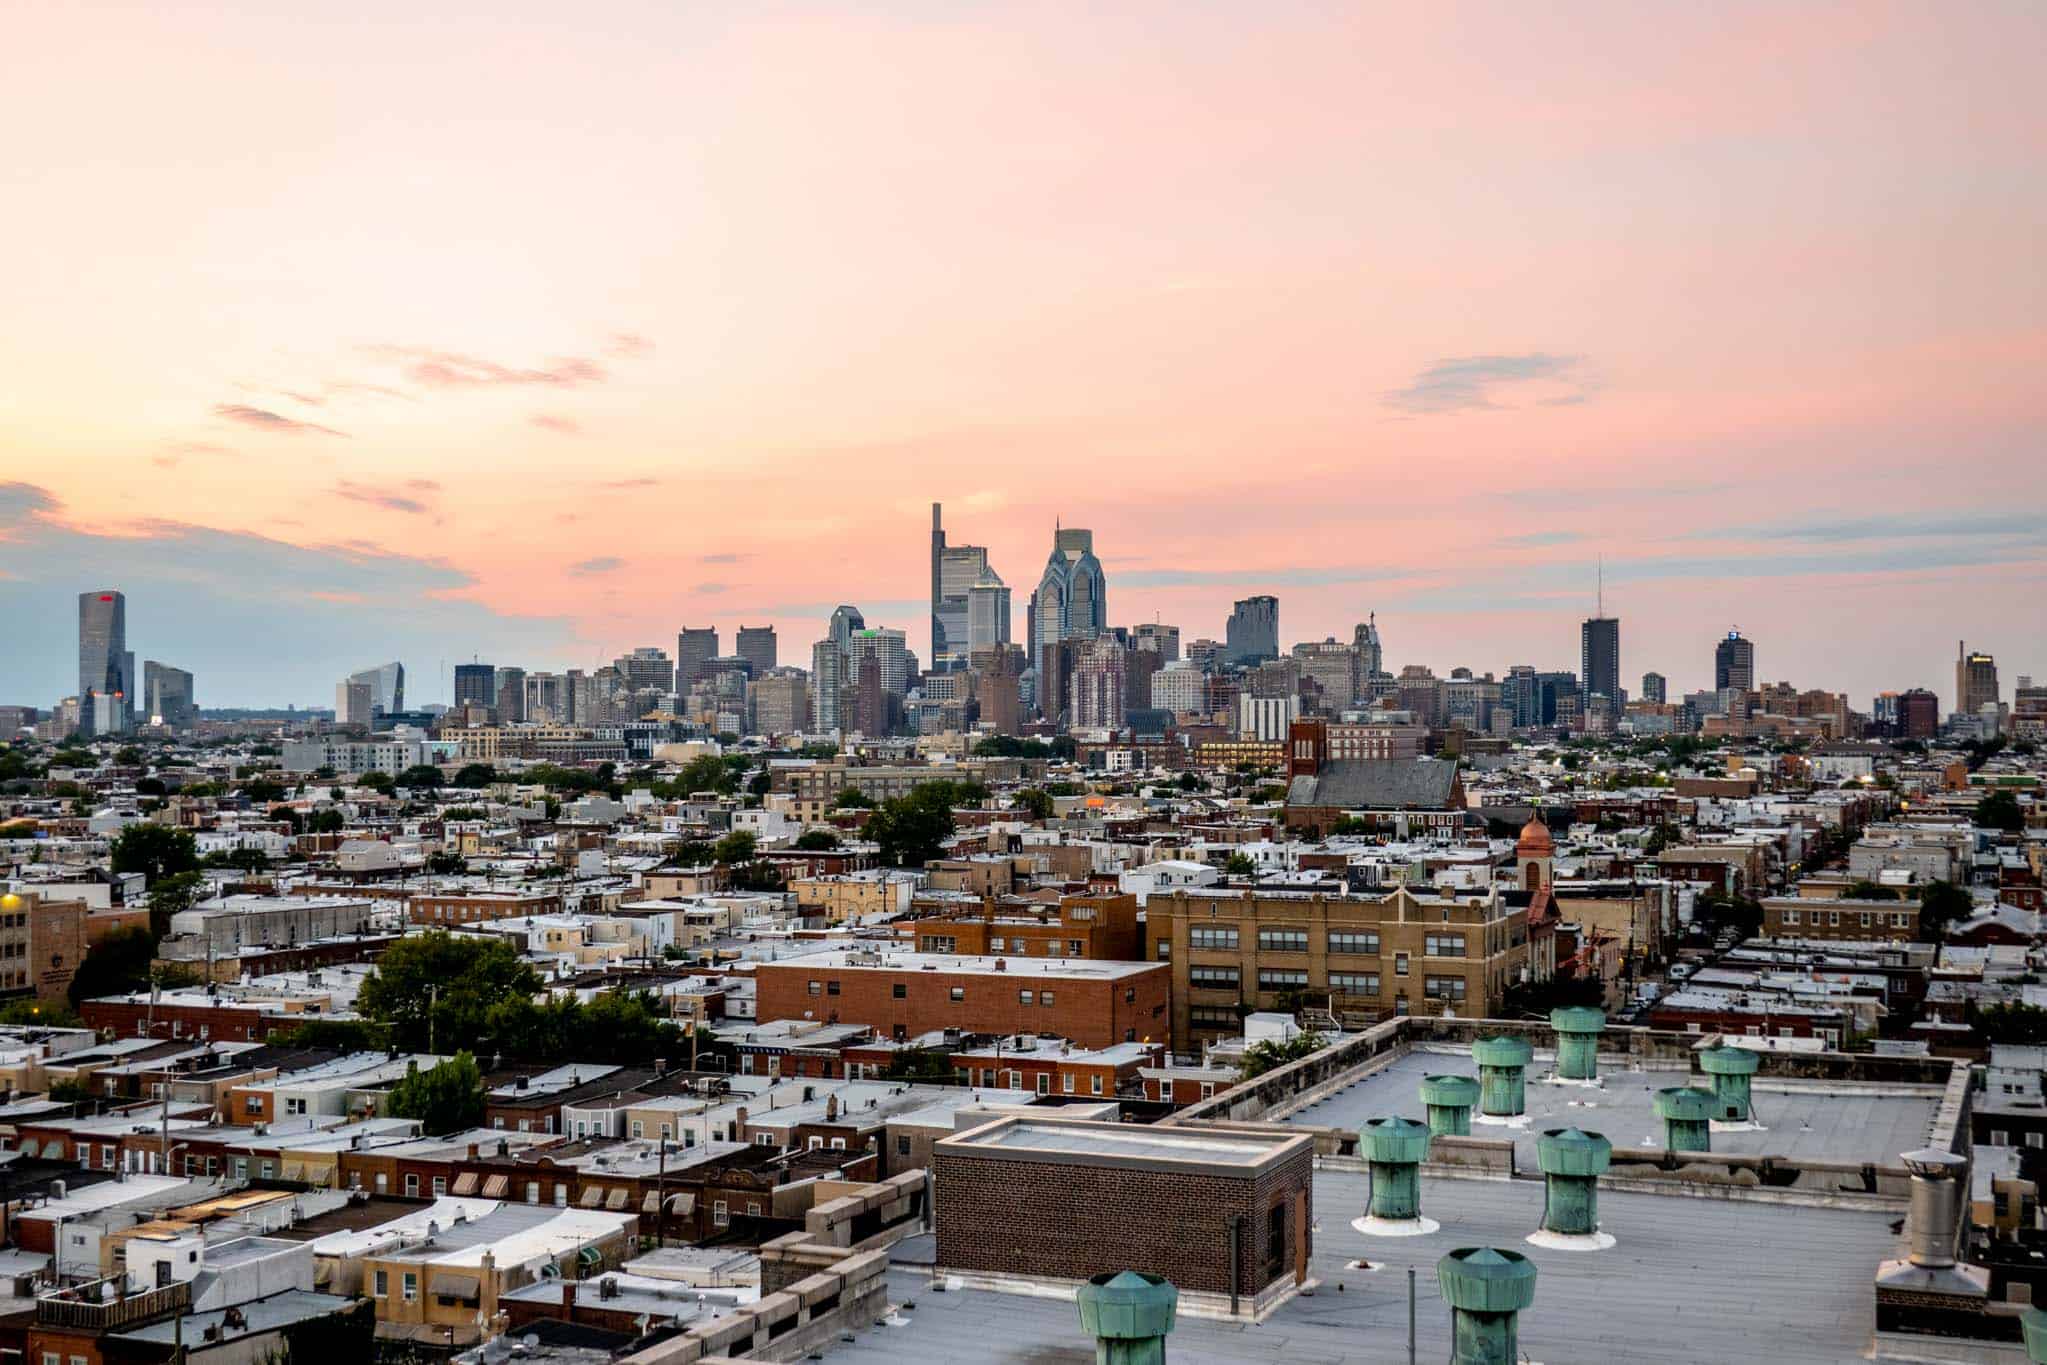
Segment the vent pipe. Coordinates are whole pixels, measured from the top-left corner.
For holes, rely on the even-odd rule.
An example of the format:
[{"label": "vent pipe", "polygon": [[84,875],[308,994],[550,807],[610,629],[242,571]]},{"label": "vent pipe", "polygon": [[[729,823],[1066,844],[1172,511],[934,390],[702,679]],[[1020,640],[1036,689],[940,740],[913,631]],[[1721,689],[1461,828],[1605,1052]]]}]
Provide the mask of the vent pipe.
[{"label": "vent pipe", "polygon": [[1711,1122],[1716,1103],[1715,1095],[1707,1091],[1689,1087],[1672,1087],[1658,1090],[1654,1097],[1655,1114],[1664,1121],[1666,1149],[1672,1152],[1706,1152],[1711,1150],[1710,1138]]},{"label": "vent pipe", "polygon": [[1094,1276],[1077,1291],[1077,1303],[1082,1330],[1096,1338],[1096,1365],[1164,1365],[1166,1337],[1174,1328],[1179,1291],[1161,1276],[1127,1271]]},{"label": "vent pipe", "polygon": [[1698,1053],[1701,1069],[1711,1078],[1715,1104],[1713,1120],[1725,1123],[1743,1124],[1752,1122],[1751,1081],[1759,1066],[1760,1055],[1751,1049],[1721,1045]]},{"label": "vent pipe", "polygon": [[1556,1036],[1556,1074],[1560,1079],[1592,1083],[1598,1079],[1598,1047],[1605,1025],[1605,1013],[1596,1007],[1576,1006],[1551,1010],[1550,1021]]},{"label": "vent pipe", "polygon": [[1470,1077],[1454,1075],[1433,1075],[1424,1077],[1420,1085],[1420,1097],[1426,1108],[1428,1125],[1432,1136],[1468,1136],[1471,1131],[1471,1112],[1479,1097],[1479,1083]]},{"label": "vent pipe", "polygon": [[1438,1262],[1438,1279],[1442,1297],[1452,1308],[1452,1365],[1507,1365],[1521,1359],[1518,1347],[1518,1314],[1532,1305],[1537,1275],[1536,1265],[1516,1251],[1481,1247],[1453,1250]]},{"label": "vent pipe", "polygon": [[1478,1041],[1473,1046],[1473,1055],[1480,1072],[1480,1121],[1502,1122],[1523,1116],[1525,1112],[1525,1070],[1533,1055],[1532,1045],[1525,1039],[1513,1037],[1496,1037]]},{"label": "vent pipe", "polygon": [[1603,1134],[1570,1128],[1545,1131],[1537,1140],[1538,1163],[1545,1179],[1545,1202],[1540,1229],[1527,1240],[1535,1244],[1560,1249],[1597,1250],[1612,1246],[1614,1239],[1600,1230],[1597,1200],[1597,1181],[1610,1165],[1611,1144]]},{"label": "vent pipe", "polygon": [[1954,1253],[1960,1225],[1960,1184],[1968,1169],[1967,1159],[1933,1148],[1903,1154],[1901,1158],[1911,1175],[1907,1228],[1910,1262],[1929,1269],[1943,1269],[1956,1265]]},{"label": "vent pipe", "polygon": [[1366,1213],[1351,1226],[1369,1235],[1418,1235],[1436,1230],[1439,1225],[1421,1218],[1419,1204],[1419,1169],[1428,1149],[1431,1134],[1427,1126],[1401,1117],[1385,1117],[1369,1120],[1360,1131],[1360,1147],[1369,1166],[1370,1191]]}]

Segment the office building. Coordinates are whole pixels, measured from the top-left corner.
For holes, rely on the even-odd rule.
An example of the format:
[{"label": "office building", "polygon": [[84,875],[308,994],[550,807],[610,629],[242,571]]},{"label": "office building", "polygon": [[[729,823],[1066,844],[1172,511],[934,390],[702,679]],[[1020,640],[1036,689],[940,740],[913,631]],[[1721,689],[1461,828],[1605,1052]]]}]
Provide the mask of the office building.
[{"label": "office building", "polygon": [[1353,648],[1358,657],[1358,667],[1361,680],[1367,683],[1385,673],[1382,644],[1376,626],[1376,614],[1371,613],[1366,622],[1358,625],[1354,628]]},{"label": "office building", "polygon": [[363,683],[371,688],[371,707],[373,712],[396,713],[405,709],[405,670],[401,663],[395,661],[351,674],[346,681]]},{"label": "office building", "polygon": [[117,733],[126,727],[129,694],[134,690],[133,660],[126,647],[124,594],[114,590],[80,593],[78,601],[79,696],[82,728],[93,734]]},{"label": "office building", "polygon": [[1113,638],[1103,637],[1078,645],[1070,676],[1067,722],[1071,728],[1117,729],[1123,724],[1126,698],[1126,673],[1125,650]]},{"label": "office building", "polygon": [[978,646],[971,652],[970,660],[975,679],[974,695],[980,726],[995,734],[1008,735],[1017,733],[1022,723],[1022,676],[1027,665],[1022,649],[1014,644]]},{"label": "office building", "polygon": [[1657,704],[1667,703],[1668,686],[1666,677],[1658,672],[1647,672],[1642,677],[1642,700]]},{"label": "office building", "polygon": [[[677,684],[679,669],[670,662],[668,655],[657,647],[639,647],[615,660],[613,666],[619,673],[627,690],[635,694],[650,689],[663,695],[672,690],[679,692],[685,690]],[[700,671],[691,679],[702,676]]]},{"label": "office building", "polygon": [[1241,739],[1268,742],[1285,741],[1292,723],[1300,717],[1299,696],[1259,697],[1245,695],[1238,698],[1238,732]]},{"label": "office building", "polygon": [[336,726],[369,726],[372,718],[372,689],[369,684],[350,678],[336,684],[334,712]]},{"label": "office building", "polygon": [[146,661],[143,667],[143,717],[147,723],[174,729],[188,729],[196,719],[196,707],[194,703],[193,674],[155,661]]},{"label": "office building", "polygon": [[748,627],[743,625],[738,628],[735,640],[735,653],[748,661],[756,678],[764,677],[778,667],[778,644],[774,626]]},{"label": "office building", "polygon": [[678,644],[671,688],[678,694],[687,694],[693,684],[701,677],[704,665],[721,654],[717,628],[686,628],[678,632]]},{"label": "office building", "polygon": [[495,670],[494,705],[501,723],[510,724],[526,721],[527,674],[522,667],[502,667]]},{"label": "office building", "polygon": [[1131,648],[1137,651],[1155,653],[1160,656],[1162,666],[1171,664],[1180,658],[1180,631],[1178,627],[1155,622],[1136,625],[1131,632]]},{"label": "office building", "polygon": [[1154,709],[1168,711],[1180,715],[1202,711],[1206,678],[1200,669],[1189,660],[1178,660],[1153,673],[1150,679],[1150,706]]},{"label": "office building", "polygon": [[864,618],[858,609],[849,605],[841,605],[831,615],[826,638],[814,644],[812,654],[811,687],[813,723],[820,730],[849,729],[844,714],[844,705],[854,681],[851,652],[851,639],[854,633],[865,628]]},{"label": "office building", "polygon": [[[931,668],[935,671],[953,671],[967,667],[970,650],[977,644],[1008,643],[1008,591],[990,565],[985,547],[969,545],[948,545],[942,526],[940,504],[933,502],[931,540]],[[974,631],[975,593],[980,593],[984,635],[977,638]]]},{"label": "office building", "polygon": [[542,724],[564,724],[570,716],[570,699],[566,679],[560,674],[549,672],[534,672],[527,675],[525,681],[525,696],[522,713],[527,721]]},{"label": "office building", "polygon": [[1715,692],[1737,691],[1746,692],[1754,689],[1755,681],[1753,642],[1743,637],[1738,630],[1732,630],[1716,645],[1714,666]]},{"label": "office building", "polygon": [[458,664],[454,671],[454,706],[458,709],[469,706],[489,708],[494,706],[496,699],[496,668],[488,663],[473,662],[466,664]]},{"label": "office building", "polygon": [[1581,684],[1584,697],[1605,696],[1617,706],[1626,699],[1620,684],[1620,624],[1618,619],[1601,615],[1585,620],[1581,627]]},{"label": "office building", "polygon": [[1249,666],[1279,656],[1278,603],[1276,597],[1263,595],[1238,600],[1226,624],[1226,661],[1232,665]]},{"label": "office building", "polygon": [[753,730],[772,737],[807,732],[812,726],[811,713],[810,679],[802,670],[794,668],[773,668],[750,684],[749,692],[754,718]]},{"label": "office building", "polygon": [[1988,653],[1967,651],[1966,646],[1958,641],[1955,712],[1974,717],[1985,706],[1996,706],[2000,700],[2000,691],[1994,657]]},{"label": "office building", "polygon": [[1052,666],[1058,677],[1048,679],[1046,655],[1063,642],[1091,640],[1107,632],[1105,576],[1092,550],[1092,532],[1087,529],[1055,527],[1055,544],[1028,609],[1028,634],[1034,668],[1039,672],[1039,706],[1049,714],[1062,708],[1065,698],[1066,661],[1054,659]]},{"label": "office building", "polygon": [[900,629],[885,627],[855,629],[849,637],[848,650],[857,670],[859,661],[870,658],[878,661],[880,686],[887,692],[899,698],[908,692],[912,668],[906,633]]},{"label": "office building", "polygon": [[1330,637],[1321,642],[1301,642],[1293,647],[1292,656],[1299,665],[1303,677],[1312,680],[1320,695],[1320,704],[1325,711],[1336,712],[1355,705],[1360,695],[1359,659],[1355,648]]}]

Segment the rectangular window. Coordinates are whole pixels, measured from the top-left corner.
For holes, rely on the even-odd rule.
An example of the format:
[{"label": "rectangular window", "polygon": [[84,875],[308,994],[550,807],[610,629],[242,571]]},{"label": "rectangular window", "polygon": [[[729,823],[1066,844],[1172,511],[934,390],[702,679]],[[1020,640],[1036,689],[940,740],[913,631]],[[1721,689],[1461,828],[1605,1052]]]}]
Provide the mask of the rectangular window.
[{"label": "rectangular window", "polygon": [[1463,934],[1432,934],[1425,937],[1425,955],[1432,957],[1461,957],[1465,955],[1466,941]]},{"label": "rectangular window", "polygon": [[388,1272],[379,1268],[374,1274],[374,1297],[381,1298],[388,1296]]},{"label": "rectangular window", "polygon": [[897,1000],[906,999],[907,993],[906,983],[898,982],[891,985],[891,998]]},{"label": "rectangular window", "polygon": [[1378,973],[1331,973],[1329,977],[1329,988],[1333,993],[1366,996],[1377,996],[1380,990],[1380,978]]},{"label": "rectangular window", "polygon": [[1075,1094],[1075,1075],[1069,1072],[1062,1076],[1062,1089],[1065,1094]]},{"label": "rectangular window", "polygon": [[1239,932],[1235,926],[1205,926],[1189,928],[1190,947],[1195,950],[1236,951],[1239,947]]},{"label": "rectangular window", "polygon": [[964,987],[955,986],[950,988],[949,997],[952,1002],[963,1002],[965,995]]},{"label": "rectangular window", "polygon": [[405,1177],[405,1190],[407,1197],[416,1197],[419,1189],[419,1176],[415,1173],[408,1173]]},{"label": "rectangular window", "polygon": [[538,1181],[527,1182],[526,1189],[526,1202],[530,1205],[537,1205],[540,1201],[541,1187]]},{"label": "rectangular window", "polygon": [[430,1185],[433,1195],[438,1198],[446,1194],[448,1182],[446,1176],[434,1176]]},{"label": "rectangular window", "polygon": [[1380,935],[1375,932],[1330,932],[1327,937],[1327,952],[1334,954],[1352,954],[1377,956],[1380,951]]},{"label": "rectangular window", "polygon": [[1303,989],[1308,985],[1308,973],[1303,970],[1283,970],[1263,969],[1258,973],[1259,990],[1269,992]]},{"label": "rectangular window", "polygon": [[1085,955],[1085,944],[1083,940],[1068,940],[1068,955],[1074,957],[1081,957]]},{"label": "rectangular window", "polygon": [[1240,989],[1241,971],[1235,967],[1197,966],[1190,967],[1189,974],[1191,988],[1235,991]]},{"label": "rectangular window", "polygon": [[826,994],[829,996],[838,996],[841,992],[841,982],[837,979],[831,979],[826,984]]},{"label": "rectangular window", "polygon": [[1003,937],[997,936],[989,938],[989,952],[996,954],[1006,952],[1007,939]]},{"label": "rectangular window", "polygon": [[1394,970],[1396,976],[1404,977],[1409,975],[1410,955],[1406,952],[1396,952]]},{"label": "rectangular window", "polygon": [[716,1200],[713,1207],[713,1222],[715,1226],[722,1227],[729,1226],[729,1212],[727,1200]]},{"label": "rectangular window", "polygon": [[1206,1031],[1221,1031],[1231,1033],[1242,1033],[1242,1022],[1234,1008],[1193,1006],[1189,1012],[1190,1029]]},{"label": "rectangular window", "polygon": [[1055,1003],[1055,993],[1051,991],[1042,991],[1040,994],[1040,1004],[1044,1007],[1052,1007]]},{"label": "rectangular window", "polygon": [[1032,990],[1025,989],[1018,992],[1019,1004],[1028,1006],[1034,1003],[1034,994]]},{"label": "rectangular window", "polygon": [[1801,912],[1794,909],[1787,909],[1782,912],[1781,919],[1782,923],[1787,926],[1796,926],[1800,924],[1801,918]]},{"label": "rectangular window", "polygon": [[1308,935],[1304,928],[1261,928],[1258,933],[1258,948],[1262,951],[1306,952],[1308,948]]},{"label": "rectangular window", "polygon": [[807,982],[807,995],[814,997],[819,996],[822,991],[822,981],[813,979]]},{"label": "rectangular window", "polygon": [[407,1302],[414,1302],[417,1298],[418,1286],[417,1275],[413,1272],[404,1272],[402,1279],[402,1299]]},{"label": "rectangular window", "polygon": [[1098,1096],[1103,1095],[1103,1078],[1098,1072],[1090,1076],[1092,1094]]},{"label": "rectangular window", "polygon": [[1430,975],[1425,978],[1425,995],[1429,998],[1449,1001],[1462,1002],[1466,997],[1466,980],[1461,977],[1440,976]]}]

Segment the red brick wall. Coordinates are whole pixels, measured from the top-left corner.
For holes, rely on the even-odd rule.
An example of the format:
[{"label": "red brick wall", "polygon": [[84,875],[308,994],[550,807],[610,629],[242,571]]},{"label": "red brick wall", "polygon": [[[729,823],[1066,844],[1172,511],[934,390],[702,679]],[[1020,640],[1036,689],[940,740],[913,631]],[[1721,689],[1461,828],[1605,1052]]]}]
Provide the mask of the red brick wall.
[{"label": "red brick wall", "polygon": [[[839,970],[796,962],[762,965],[757,972],[757,1011],[760,1021],[809,1018],[870,1025],[887,1037],[900,1029],[905,1037],[948,1027],[983,1033],[1052,1033],[1089,1048],[1125,1041],[1126,1032],[1136,1039],[1165,1040],[1171,1027],[1168,1005],[1170,970],[1164,963],[1114,978],[1008,976],[1004,974],[862,968]],[[1026,1007],[1019,999],[1021,990],[1031,990],[1034,1002]],[[1042,1004],[1042,993],[1049,988],[1055,996],[1052,1006]],[[953,986],[964,988],[964,1000],[949,998]],[[893,986],[904,985],[904,999],[894,999]],[[808,982],[819,981],[819,994],[809,995]],[[832,981],[838,981],[839,995],[829,994]]]},{"label": "red brick wall", "polygon": [[[1255,1178],[952,1156],[934,1152],[933,1166],[939,1266],[997,1274],[1075,1279],[1128,1268],[1162,1275],[1184,1290],[1229,1293],[1229,1216],[1242,1215],[1237,1291],[1247,1296],[1292,1273],[1294,1250],[1304,1231],[1298,1226],[1297,1199],[1307,1197],[1312,1218],[1312,1152],[1305,1148]],[[1265,1273],[1269,1210],[1285,1203],[1287,1261],[1276,1276]]]}]

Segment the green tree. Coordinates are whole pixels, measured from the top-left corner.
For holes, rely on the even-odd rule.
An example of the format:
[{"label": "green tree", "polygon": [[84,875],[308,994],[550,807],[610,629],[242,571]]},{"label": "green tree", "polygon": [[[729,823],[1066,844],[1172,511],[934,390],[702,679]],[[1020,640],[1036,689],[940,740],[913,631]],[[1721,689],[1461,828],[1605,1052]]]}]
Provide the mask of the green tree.
[{"label": "green tree", "polygon": [[438,767],[426,764],[416,764],[405,769],[397,776],[396,785],[415,790],[437,790],[445,784],[445,776]]},{"label": "green tree", "polygon": [[371,771],[361,775],[357,784],[367,789],[388,795],[394,791],[397,784],[390,774],[379,771]]},{"label": "green tree", "polygon": [[460,853],[449,850],[441,850],[430,854],[426,861],[426,871],[433,875],[456,876],[465,874],[468,870],[467,860]]},{"label": "green tree", "polygon": [[873,809],[876,803],[865,792],[853,787],[847,787],[838,792],[831,803],[831,809]]},{"label": "green tree", "polygon": [[887,800],[870,815],[863,832],[878,844],[881,861],[890,866],[916,867],[941,856],[944,842],[954,833],[955,823],[945,793],[932,793],[928,789],[939,784],[924,784],[908,795]]},{"label": "green tree", "polygon": [[118,874],[141,872],[150,885],[169,875],[196,871],[199,865],[195,838],[190,832],[163,825],[144,822],[128,825],[112,842],[110,849],[111,869]]},{"label": "green tree", "polygon": [[1245,1051],[1242,1072],[1245,1079],[1249,1079],[1312,1054],[1324,1047],[1326,1041],[1320,1034],[1310,1031],[1299,1034],[1283,1043],[1267,1040],[1254,1044]]},{"label": "green tree", "polygon": [[2025,826],[2025,813],[2015,794],[2007,790],[1996,790],[1977,801],[1974,812],[1974,823],[1979,826],[2008,833],[2019,833]]},{"label": "green tree", "polygon": [[1036,787],[1017,792],[1013,799],[1013,805],[1018,809],[1025,811],[1036,821],[1044,821],[1052,818],[1056,808],[1054,798],[1048,793]]},{"label": "green tree", "polygon": [[288,825],[294,835],[303,832],[304,820],[294,808],[284,805],[273,806],[268,813],[269,819]]},{"label": "green tree", "polygon": [[350,1052],[383,1051],[387,1045],[385,1028],[362,1020],[312,1019],[288,1029],[273,1031],[269,1040],[276,1045],[336,1050]]},{"label": "green tree", "polygon": [[470,763],[460,767],[451,784],[458,788],[477,789],[489,786],[498,780],[496,770],[492,765],[484,763]]},{"label": "green tree", "polygon": [[1896,888],[1884,886],[1866,879],[1861,879],[1849,884],[1843,894],[1847,899],[1896,901],[1903,898]]},{"label": "green tree", "polygon": [[145,897],[150,919],[150,933],[154,939],[160,939],[168,933],[171,917],[189,908],[197,901],[205,880],[198,871],[172,873],[156,882]]},{"label": "green tree", "polygon": [[119,766],[128,767],[142,766],[145,761],[142,751],[134,746],[123,746],[115,752],[114,763]]},{"label": "green tree", "polygon": [[474,1047],[487,1031],[487,1017],[492,1008],[507,1000],[529,998],[541,988],[540,978],[509,941],[459,938],[438,929],[394,943],[378,960],[377,971],[364,982],[357,997],[358,1013],[374,1022],[391,1025],[394,1045],[413,1051]]},{"label": "green tree", "polygon": [[713,847],[713,860],[720,865],[731,866],[748,863],[754,859],[757,846],[756,835],[746,831],[735,831],[724,836]]},{"label": "green tree", "polygon": [[1257,866],[1253,859],[1244,853],[1239,852],[1230,854],[1224,865],[1224,872],[1230,876],[1249,876],[1256,874]]},{"label": "green tree", "polygon": [[306,833],[340,833],[345,825],[344,817],[339,810],[329,808],[312,812],[306,822]]},{"label": "green tree", "polygon": [[437,1136],[453,1134],[480,1125],[483,1116],[484,1098],[481,1073],[473,1055],[465,1050],[422,1073],[415,1063],[389,1093],[386,1110],[392,1116],[419,1120],[427,1134]]},{"label": "green tree", "polygon": [[1179,790],[1190,793],[1202,791],[1206,791],[1208,785],[1205,779],[1195,772],[1189,771],[1183,771],[1179,776],[1177,783]]},{"label": "green tree", "polygon": [[813,828],[804,831],[794,842],[794,848],[805,851],[828,851],[840,847],[840,838],[834,830],[823,828]]},{"label": "green tree", "polygon": [[1943,940],[1953,924],[1971,917],[1975,912],[1974,900],[1965,887],[1943,880],[1928,885],[1922,894],[1919,921],[1919,940],[1938,943]]},{"label": "green tree", "polygon": [[0,1008],[0,1024],[8,1025],[77,1028],[83,1026],[82,1020],[69,1005],[55,1002],[43,1002],[33,997],[22,997],[10,1001]]},{"label": "green tree", "polygon": [[87,1000],[148,989],[151,965],[155,957],[157,940],[148,930],[138,927],[112,931],[90,948],[81,962],[68,988],[68,998],[73,1005]]}]

